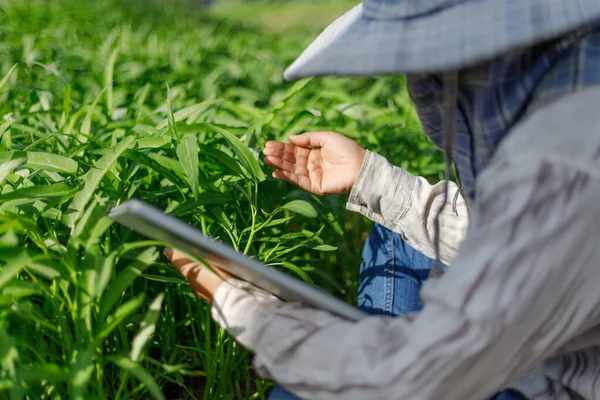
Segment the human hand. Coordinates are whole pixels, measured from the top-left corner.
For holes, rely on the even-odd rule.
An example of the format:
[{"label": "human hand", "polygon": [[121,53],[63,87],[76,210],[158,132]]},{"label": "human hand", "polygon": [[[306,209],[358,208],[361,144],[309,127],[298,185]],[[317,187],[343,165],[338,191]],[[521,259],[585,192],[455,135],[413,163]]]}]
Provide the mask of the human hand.
[{"label": "human hand", "polygon": [[277,169],[273,174],[274,177],[299,186],[303,189],[319,195],[338,194],[350,192],[357,178],[367,151],[354,141],[340,134],[333,132],[310,132],[295,136],[289,136],[290,144],[270,140],[263,151],[266,164]]},{"label": "human hand", "polygon": [[193,290],[196,295],[211,303],[217,290],[222,283],[233,276],[213,265],[210,266],[214,271],[200,265],[189,259],[181,252],[167,248],[163,251],[165,255],[176,269],[180,272],[183,277],[188,280]]}]

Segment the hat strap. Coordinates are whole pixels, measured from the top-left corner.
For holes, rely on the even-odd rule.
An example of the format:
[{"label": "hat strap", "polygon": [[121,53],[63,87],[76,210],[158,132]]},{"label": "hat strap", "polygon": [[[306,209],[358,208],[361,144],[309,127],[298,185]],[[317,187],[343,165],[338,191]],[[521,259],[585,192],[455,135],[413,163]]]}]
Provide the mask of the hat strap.
[{"label": "hat strap", "polygon": [[429,274],[429,278],[435,278],[439,276],[443,273],[442,264],[440,258],[440,231],[439,222],[441,214],[448,200],[449,181],[451,180],[453,159],[453,150],[456,121],[456,113],[458,92],[459,76],[459,70],[444,73],[443,78],[443,146],[445,161],[444,193],[442,205],[439,208],[434,220],[434,232],[435,262]]}]

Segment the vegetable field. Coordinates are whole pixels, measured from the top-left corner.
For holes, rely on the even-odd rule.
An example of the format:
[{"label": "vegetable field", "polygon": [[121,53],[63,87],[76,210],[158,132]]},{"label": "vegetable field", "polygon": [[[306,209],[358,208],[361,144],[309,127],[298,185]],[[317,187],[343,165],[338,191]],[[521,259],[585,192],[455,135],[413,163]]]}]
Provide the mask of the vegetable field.
[{"label": "vegetable field", "polygon": [[153,242],[109,221],[106,210],[130,198],[142,198],[255,258],[322,287],[353,303],[355,297],[361,246],[371,226],[363,217],[345,211],[345,196],[319,198],[271,178],[271,172],[260,159],[265,141],[311,130],[336,130],[414,173],[438,178],[442,156],[424,139],[400,76],[377,79],[323,79],[285,84],[281,72],[312,38],[302,29],[270,35],[209,13],[197,4],[182,1],[104,0],[0,0],[0,399],[264,399],[272,384],[253,375],[250,355],[211,322],[207,305],[193,296],[188,287],[162,256],[163,243]]}]

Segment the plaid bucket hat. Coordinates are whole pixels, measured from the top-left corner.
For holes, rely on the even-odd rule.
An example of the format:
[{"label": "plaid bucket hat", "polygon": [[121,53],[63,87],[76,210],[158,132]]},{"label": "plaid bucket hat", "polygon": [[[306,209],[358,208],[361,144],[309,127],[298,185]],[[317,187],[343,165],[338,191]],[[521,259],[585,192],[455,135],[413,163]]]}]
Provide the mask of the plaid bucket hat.
[{"label": "plaid bucket hat", "polygon": [[333,23],[316,39],[284,73],[286,81],[312,76],[338,75],[342,76],[408,73],[430,73],[458,69],[492,58],[504,52],[543,41],[582,27],[600,18],[600,0],[365,0]]}]

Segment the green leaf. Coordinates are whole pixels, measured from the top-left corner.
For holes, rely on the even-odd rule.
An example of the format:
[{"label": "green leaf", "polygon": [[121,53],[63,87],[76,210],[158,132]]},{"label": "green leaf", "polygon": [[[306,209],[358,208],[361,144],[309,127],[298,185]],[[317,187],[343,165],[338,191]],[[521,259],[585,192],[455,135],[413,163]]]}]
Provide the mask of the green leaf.
[{"label": "green leaf", "polygon": [[77,172],[78,167],[78,163],[72,159],[55,154],[42,152],[27,152],[26,154],[27,160],[24,167],[54,172],[73,174]]},{"label": "green leaf", "polygon": [[0,92],[1,94],[3,90],[10,77],[16,68],[18,64],[19,63],[15,63],[9,70],[5,75],[0,82]]},{"label": "green leaf", "polygon": [[293,216],[287,217],[272,220],[264,226],[266,227],[270,227],[280,225],[286,223],[292,219],[294,217]]},{"label": "green leaf", "polygon": [[3,183],[7,176],[16,168],[21,166],[26,163],[27,158],[25,152],[0,152],[0,184]]},{"label": "green leaf", "polygon": [[98,95],[90,107],[88,108],[87,113],[82,123],[80,131],[85,135],[89,135],[89,134],[91,130],[91,121],[93,114],[94,111],[99,101],[106,90],[106,88],[104,88]]},{"label": "green leaf", "polygon": [[206,155],[212,158],[219,163],[227,167],[234,172],[236,176],[243,176],[245,175],[239,163],[234,159],[222,151],[208,145],[200,144],[199,147],[201,155]]},{"label": "green leaf", "polygon": [[164,301],[164,293],[161,293],[153,300],[149,307],[149,309],[144,319],[140,325],[140,329],[132,341],[132,345],[130,353],[130,358],[134,361],[138,361],[142,351],[148,341],[152,336],[155,330],[157,321],[160,315],[163,299]]},{"label": "green leaf", "polygon": [[140,275],[151,265],[158,259],[158,253],[155,247],[150,247],[138,255],[135,260],[112,281],[107,288],[106,292],[103,296],[99,307],[98,320],[102,320],[105,319],[111,309],[119,300],[123,294],[123,293],[133,282]]},{"label": "green leaf", "polygon": [[162,166],[174,172],[179,176],[185,181],[186,176],[181,164],[179,161],[169,157],[154,153],[151,153],[147,156],[156,161]]},{"label": "green leaf", "polygon": [[[159,135],[158,130],[152,126],[143,124],[138,124],[132,128],[132,131],[138,133],[142,136],[150,136]],[[165,136],[169,137],[166,135],[162,135],[160,136]],[[171,140],[170,136],[168,140]]]},{"label": "green leaf", "polygon": [[206,124],[209,128],[223,136],[229,143],[240,160],[241,163],[244,167],[251,175],[251,177],[259,181],[260,182],[265,180],[266,178],[257,160],[245,144],[233,134],[226,130],[211,124]]},{"label": "green leaf", "polygon": [[73,361],[70,370],[70,376],[69,383],[71,391],[71,395],[70,398],[74,400],[83,400],[86,398],[87,386],[94,370],[94,350],[89,346],[88,348],[78,348],[74,350]]},{"label": "green leaf", "polygon": [[45,257],[35,257],[27,267],[27,271],[28,270],[38,275],[50,280],[53,280],[58,278],[69,279],[69,273],[67,269],[62,265],[44,256]]},{"label": "green leaf", "polygon": [[140,309],[145,299],[145,294],[141,292],[141,294],[127,301],[117,308],[117,309],[113,315],[109,317],[106,323],[96,335],[95,339],[96,343],[100,343],[104,341],[107,336],[122,322],[127,318]]},{"label": "green leaf", "polygon": [[173,113],[171,92],[169,86],[167,83],[167,111],[168,115],[167,115],[169,131],[171,132],[173,138],[179,139],[179,132],[178,134],[175,118]]},{"label": "green leaf", "polygon": [[19,368],[17,372],[19,379],[29,382],[37,382],[48,381],[56,383],[60,382],[64,382],[68,380],[69,376],[67,369],[56,364],[50,363],[38,364],[25,367]]},{"label": "green leaf", "polygon": [[124,139],[112,148],[109,148],[103,156],[95,162],[93,167],[82,177],[83,185],[81,189],[75,196],[69,206],[67,212],[63,217],[63,221],[68,227],[73,228],[76,221],[78,221],[85,207],[91,198],[101,180],[109,169],[113,166],[119,157],[131,146],[135,139],[132,135]]},{"label": "green leaf", "polygon": [[0,237],[0,247],[14,247],[18,246],[19,242],[19,240],[17,236],[12,228],[9,228],[7,232]]},{"label": "green leaf", "polygon": [[313,247],[313,251],[314,250],[325,252],[337,251],[338,249],[337,247],[325,244],[320,244],[322,245],[318,245],[315,247]]},{"label": "green leaf", "polygon": [[[124,153],[125,158],[133,160],[157,172],[161,175],[170,180],[174,184],[184,183],[184,180],[179,177],[178,172],[183,176],[183,171],[180,164],[177,161],[167,157],[154,154],[147,155],[136,150],[129,150]],[[174,168],[170,167],[176,164],[177,171],[173,171]]]},{"label": "green leaf", "polygon": [[227,193],[202,193],[198,195],[198,200],[191,199],[186,201],[175,208],[172,213],[175,216],[181,216],[193,211],[196,211],[198,207],[205,205],[212,205],[225,204],[235,199],[231,194]]},{"label": "green leaf", "polygon": [[26,251],[21,251],[18,255],[14,257],[7,260],[5,265],[1,267],[0,272],[0,290],[2,290],[5,285],[17,276],[19,272],[29,264],[31,260],[29,256]]},{"label": "green leaf", "polygon": [[79,238],[82,235],[88,232],[89,225],[96,223],[98,219],[106,215],[106,211],[104,207],[100,206],[98,203],[98,198],[92,200],[83,213],[81,217],[72,230],[71,235],[69,241],[72,242]]},{"label": "green leaf", "polygon": [[304,88],[311,80],[311,78],[303,79],[298,81],[293,84],[279,100],[272,110],[279,110],[285,107],[285,106],[290,99]]},{"label": "green leaf", "polygon": [[158,385],[152,376],[137,363],[129,358],[118,356],[110,356],[106,358],[124,370],[132,374],[143,383],[154,398],[160,400],[166,400]]},{"label": "green leaf", "polygon": [[[322,206],[311,203],[315,208],[320,215],[326,219],[326,221],[335,232],[338,236],[343,236],[344,232],[339,223],[332,212],[327,212]],[[295,198],[304,199],[307,201],[311,200],[315,200],[318,204],[318,199],[315,199],[315,195],[309,193],[299,189],[295,189],[288,193],[286,197],[291,198]]]},{"label": "green leaf", "polygon": [[3,371],[3,375],[6,376],[7,375],[15,379],[16,374],[16,370],[15,366],[19,358],[19,353],[17,349],[14,344],[14,340],[8,334],[3,326],[5,324],[0,324],[0,371]]},{"label": "green leaf", "polygon": [[212,99],[203,102],[187,106],[177,112],[173,113],[173,118],[169,117],[156,126],[156,129],[160,130],[168,126],[172,123],[182,121],[194,115],[199,113],[216,104],[224,102],[220,99]]},{"label": "green leaf", "polygon": [[[4,138],[5,132],[7,136],[10,136],[10,129],[11,125],[15,122],[14,118],[10,117],[5,119],[7,120],[6,121],[0,125],[0,137],[2,141],[3,145],[5,140]],[[12,146],[8,146],[4,148],[9,148]]]},{"label": "green leaf", "polygon": [[172,138],[167,135],[158,135],[155,136],[138,139],[136,143],[138,149],[152,148],[158,148],[166,146],[171,144]]},{"label": "green leaf", "polygon": [[215,217],[221,227],[231,236],[232,240],[232,244],[236,244],[238,237],[238,233],[231,219],[223,209],[222,207],[217,206],[210,210],[211,214]]},{"label": "green leaf", "polygon": [[66,84],[64,91],[63,100],[63,113],[61,116],[60,125],[61,129],[63,128],[70,117],[71,108],[72,92],[72,87],[70,84]]},{"label": "green leaf", "polygon": [[106,216],[102,216],[104,217],[98,219],[94,225],[87,231],[87,235],[82,237],[84,247],[88,247],[97,241],[99,242],[103,239],[101,238],[114,222],[115,221]]},{"label": "green leaf", "polygon": [[156,275],[144,274],[141,276],[145,279],[152,281],[165,283],[172,284],[181,284],[185,285],[188,284],[188,281],[182,278],[177,278],[160,275]]},{"label": "green leaf", "polygon": [[93,297],[97,299],[101,297],[109,283],[112,276],[115,265],[116,252],[113,252],[108,256],[103,259],[102,262],[97,265],[96,272],[96,281],[93,290]]},{"label": "green leaf", "polygon": [[55,183],[57,184],[31,186],[19,189],[0,195],[0,203],[17,199],[46,199],[54,197],[63,197],[73,193],[75,189],[63,182]]},{"label": "green leaf", "polygon": [[198,199],[199,173],[198,159],[197,142],[197,137],[194,135],[189,135],[181,142],[177,148],[177,153],[179,160],[187,178],[189,184],[192,190],[193,195],[195,199]]},{"label": "green leaf", "polygon": [[315,218],[318,216],[318,212],[312,204],[304,200],[294,200],[282,206],[282,208],[310,218]]},{"label": "green leaf", "polygon": [[0,392],[8,390],[13,388],[14,387],[14,383],[12,380],[8,379],[0,379]]},{"label": "green leaf", "polygon": [[19,280],[14,280],[5,285],[1,292],[3,296],[8,296],[14,301],[21,298],[39,294],[40,292],[39,288],[28,282]]},{"label": "green leaf", "polygon": [[296,265],[289,262],[281,262],[280,265],[294,272],[303,280],[310,283],[313,283],[313,281],[307,273],[297,266]]},{"label": "green leaf", "polygon": [[106,95],[106,103],[109,116],[112,116],[114,104],[113,103],[113,92],[114,70],[115,63],[120,49],[116,48],[110,55],[105,69],[105,73],[104,77],[105,79]]},{"label": "green leaf", "polygon": [[[76,332],[82,333],[87,337],[93,334],[92,308],[93,304],[93,294],[96,281],[96,275],[97,265],[102,263],[102,257],[98,246],[93,246],[85,250],[85,254],[78,267],[78,271],[76,297],[76,301],[78,306],[75,310],[75,315],[74,319]],[[69,246],[70,250],[73,247]]]}]

